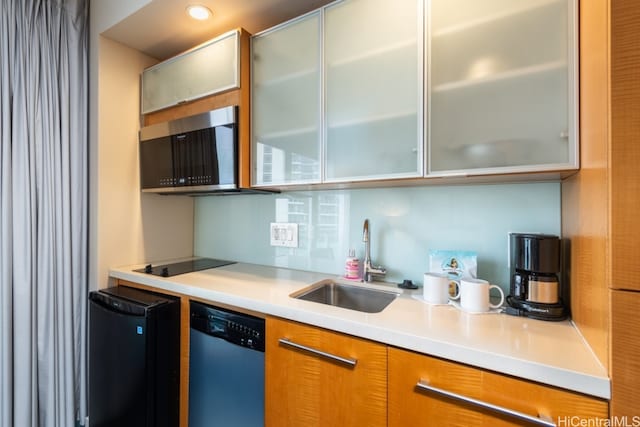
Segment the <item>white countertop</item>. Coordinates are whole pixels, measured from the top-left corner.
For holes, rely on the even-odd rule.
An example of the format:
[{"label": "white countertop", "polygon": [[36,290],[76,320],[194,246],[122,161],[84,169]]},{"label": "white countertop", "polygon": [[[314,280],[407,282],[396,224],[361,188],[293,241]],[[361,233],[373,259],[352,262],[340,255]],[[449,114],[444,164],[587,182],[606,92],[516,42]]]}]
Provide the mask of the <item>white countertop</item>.
[{"label": "white countertop", "polygon": [[[603,398],[610,399],[610,382],[607,373],[577,329],[570,321],[548,322],[499,314],[467,314],[452,306],[431,306],[411,296],[421,295],[419,291],[405,291],[380,313],[371,314],[290,298],[290,294],[322,279],[338,277],[325,274],[239,263],[222,267],[165,278],[131,271],[144,266],[138,265],[110,269],[110,276],[202,299],[309,324],[506,374]],[[382,286],[382,289],[400,291],[397,287]],[[362,285],[356,282],[356,286],[380,287],[380,285]]]}]

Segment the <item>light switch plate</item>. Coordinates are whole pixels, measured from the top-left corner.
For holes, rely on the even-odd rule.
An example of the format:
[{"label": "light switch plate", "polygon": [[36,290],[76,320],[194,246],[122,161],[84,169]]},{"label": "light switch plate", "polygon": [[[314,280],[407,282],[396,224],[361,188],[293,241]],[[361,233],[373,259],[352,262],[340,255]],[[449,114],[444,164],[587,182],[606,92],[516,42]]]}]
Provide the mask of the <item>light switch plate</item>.
[{"label": "light switch plate", "polygon": [[298,223],[270,223],[270,246],[298,248]]}]

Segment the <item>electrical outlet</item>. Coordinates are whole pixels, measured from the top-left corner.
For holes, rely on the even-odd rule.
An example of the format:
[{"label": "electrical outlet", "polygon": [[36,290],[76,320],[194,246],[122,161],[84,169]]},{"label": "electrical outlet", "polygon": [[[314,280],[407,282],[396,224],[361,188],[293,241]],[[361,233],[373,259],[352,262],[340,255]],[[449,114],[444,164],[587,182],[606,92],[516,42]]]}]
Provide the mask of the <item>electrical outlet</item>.
[{"label": "electrical outlet", "polygon": [[271,246],[298,248],[298,224],[294,223],[270,223],[270,242]]}]

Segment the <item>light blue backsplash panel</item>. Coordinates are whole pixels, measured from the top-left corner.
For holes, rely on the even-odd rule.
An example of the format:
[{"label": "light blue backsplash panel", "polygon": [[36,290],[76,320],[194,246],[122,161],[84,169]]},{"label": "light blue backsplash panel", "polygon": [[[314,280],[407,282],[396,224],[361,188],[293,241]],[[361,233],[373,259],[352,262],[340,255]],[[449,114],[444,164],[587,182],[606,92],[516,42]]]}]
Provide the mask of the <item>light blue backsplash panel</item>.
[{"label": "light blue backsplash panel", "polygon": [[[560,235],[561,226],[560,183],[528,183],[517,184],[454,186],[435,186],[400,188],[290,192],[274,195],[211,196],[195,199],[194,255],[341,275],[349,249],[354,248],[358,257],[363,258],[362,228],[365,217],[370,220],[371,254],[374,262],[387,268],[387,281],[410,279],[419,284],[429,264],[429,249],[474,250],[478,255],[478,276],[509,290],[508,246],[508,232],[540,232]],[[270,247],[269,226],[270,222],[293,222],[299,224],[299,248]]]}]

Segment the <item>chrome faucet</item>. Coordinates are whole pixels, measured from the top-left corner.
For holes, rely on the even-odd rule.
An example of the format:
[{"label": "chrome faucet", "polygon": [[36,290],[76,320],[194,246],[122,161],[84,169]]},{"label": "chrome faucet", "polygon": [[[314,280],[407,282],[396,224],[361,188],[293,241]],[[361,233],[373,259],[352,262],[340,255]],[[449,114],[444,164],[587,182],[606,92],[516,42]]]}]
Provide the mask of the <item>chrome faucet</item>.
[{"label": "chrome faucet", "polygon": [[365,219],[363,227],[363,241],[365,244],[365,257],[363,263],[363,282],[371,282],[373,275],[380,276],[384,276],[386,273],[386,269],[381,266],[376,266],[372,265],[371,257],[370,252],[370,241],[369,224],[369,220]]}]

